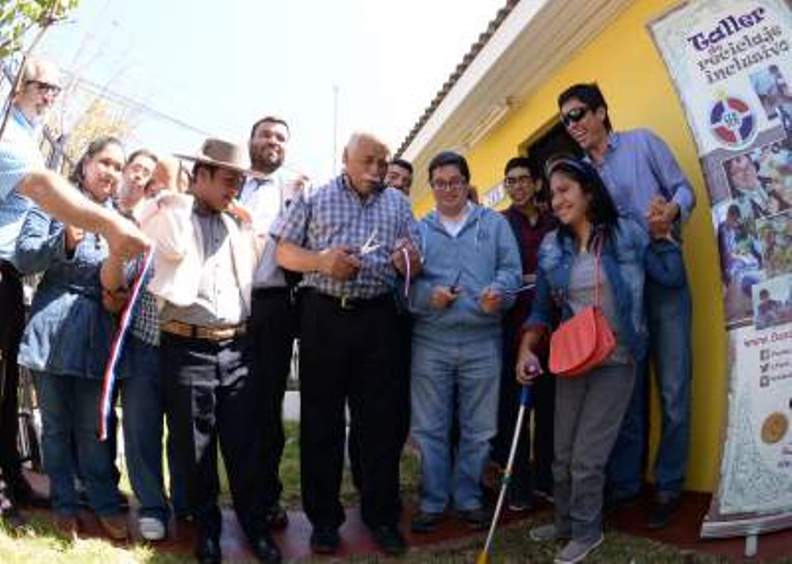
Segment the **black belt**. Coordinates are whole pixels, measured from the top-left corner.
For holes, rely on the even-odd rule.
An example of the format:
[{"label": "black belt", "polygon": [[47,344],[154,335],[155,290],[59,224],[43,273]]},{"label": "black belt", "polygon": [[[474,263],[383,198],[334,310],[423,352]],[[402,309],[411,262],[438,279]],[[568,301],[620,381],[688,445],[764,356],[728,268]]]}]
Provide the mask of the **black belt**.
[{"label": "black belt", "polygon": [[281,287],[266,287],[254,288],[252,292],[252,298],[265,298],[273,296],[285,296],[290,294],[290,289],[285,286]]},{"label": "black belt", "polygon": [[21,278],[20,274],[14,266],[9,262],[4,260],[0,260],[0,280],[3,277],[7,277],[10,279],[17,279]]},{"label": "black belt", "polygon": [[358,298],[346,296],[333,296],[314,289],[305,289],[306,295],[315,297],[333,304],[340,309],[346,311],[352,311],[365,309],[394,303],[392,294],[388,292],[371,298]]}]

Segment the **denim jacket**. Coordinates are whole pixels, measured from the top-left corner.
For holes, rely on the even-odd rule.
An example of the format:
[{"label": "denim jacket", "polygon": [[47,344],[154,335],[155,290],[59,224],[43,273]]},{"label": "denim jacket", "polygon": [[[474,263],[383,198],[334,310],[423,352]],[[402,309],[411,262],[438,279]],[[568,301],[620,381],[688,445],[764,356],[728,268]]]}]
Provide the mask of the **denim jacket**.
[{"label": "denim jacket", "polygon": [[[685,272],[680,247],[674,243],[664,240],[650,242],[648,235],[635,221],[621,217],[611,239],[602,248],[601,267],[611,285],[620,325],[617,334],[622,336],[628,349],[636,362],[643,359],[647,350],[647,335],[643,296],[645,274],[659,284],[669,287],[682,287],[685,283]],[[572,265],[577,251],[577,244],[572,237],[560,237],[557,229],[545,237],[539,250],[539,266],[536,293],[531,314],[525,323],[526,327],[540,327],[551,330],[554,311],[560,309],[562,322],[573,315],[566,299]]]},{"label": "denim jacket", "polygon": [[16,258],[19,269],[26,274],[45,271],[32,302],[30,319],[25,329],[19,353],[19,362],[30,369],[55,374],[101,379],[108,356],[113,329],[113,318],[103,307],[101,300],[100,268],[108,253],[107,243],[96,234],[87,232],[70,258],[65,253],[63,224],[36,207],[28,212],[16,245]]}]

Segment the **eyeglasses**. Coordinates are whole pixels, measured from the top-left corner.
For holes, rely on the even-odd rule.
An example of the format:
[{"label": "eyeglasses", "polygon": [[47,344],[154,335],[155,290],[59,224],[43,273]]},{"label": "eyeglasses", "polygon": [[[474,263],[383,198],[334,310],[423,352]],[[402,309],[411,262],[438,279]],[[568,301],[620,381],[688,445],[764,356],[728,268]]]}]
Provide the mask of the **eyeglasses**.
[{"label": "eyeglasses", "polygon": [[570,110],[566,114],[562,114],[561,120],[565,127],[569,127],[574,123],[578,123],[587,115],[590,110],[590,108],[586,106],[580,106]]},{"label": "eyeglasses", "polygon": [[28,85],[32,84],[35,85],[39,92],[46,94],[50,94],[54,96],[58,96],[62,90],[60,86],[40,81],[34,80],[30,80],[25,83]]},{"label": "eyeglasses", "polygon": [[441,180],[436,180],[431,183],[432,188],[439,191],[455,191],[460,189],[466,185],[466,182],[464,178],[458,178],[452,180],[448,182]]},{"label": "eyeglasses", "polygon": [[532,184],[533,180],[530,175],[519,175],[521,176],[509,177],[507,176],[504,180],[504,185],[508,188],[514,187],[518,185],[528,185]]}]

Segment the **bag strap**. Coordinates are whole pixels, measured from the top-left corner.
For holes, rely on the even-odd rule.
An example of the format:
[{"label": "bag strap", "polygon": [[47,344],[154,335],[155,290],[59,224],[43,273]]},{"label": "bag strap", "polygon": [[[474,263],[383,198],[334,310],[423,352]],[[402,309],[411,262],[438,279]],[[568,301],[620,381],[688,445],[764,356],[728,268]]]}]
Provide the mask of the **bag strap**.
[{"label": "bag strap", "polygon": [[603,245],[601,236],[595,234],[595,239],[594,243],[595,247],[595,274],[594,272],[595,297],[594,304],[596,308],[600,308],[600,284],[601,286],[600,266],[601,254]]}]

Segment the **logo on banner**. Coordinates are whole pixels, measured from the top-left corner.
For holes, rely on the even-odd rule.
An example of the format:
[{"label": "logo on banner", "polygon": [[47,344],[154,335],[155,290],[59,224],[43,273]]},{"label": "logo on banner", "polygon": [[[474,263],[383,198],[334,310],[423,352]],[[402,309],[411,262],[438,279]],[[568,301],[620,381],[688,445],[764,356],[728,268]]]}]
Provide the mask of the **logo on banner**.
[{"label": "logo on banner", "polygon": [[730,147],[738,148],[749,144],[752,140],[756,131],[756,117],[750,107],[744,100],[734,97],[725,97],[714,104],[710,113],[710,122],[713,133],[719,142]]}]

